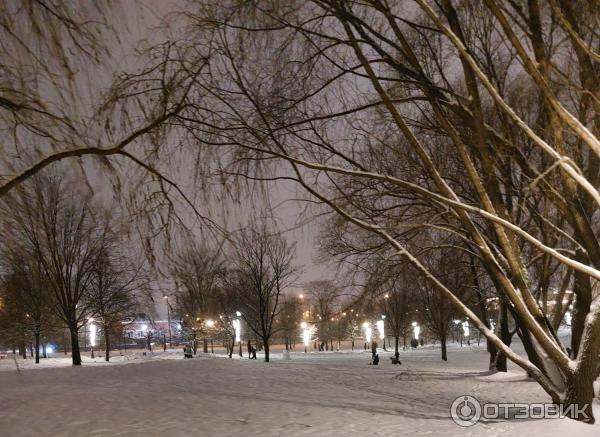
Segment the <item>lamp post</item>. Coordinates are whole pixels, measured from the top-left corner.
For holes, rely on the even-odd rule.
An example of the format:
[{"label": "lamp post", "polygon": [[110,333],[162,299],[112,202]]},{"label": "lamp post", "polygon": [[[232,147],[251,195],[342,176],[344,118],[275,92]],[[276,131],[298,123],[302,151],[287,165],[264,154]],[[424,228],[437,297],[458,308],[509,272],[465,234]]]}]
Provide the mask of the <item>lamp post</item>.
[{"label": "lamp post", "polygon": [[414,336],[416,340],[419,340],[420,330],[421,329],[417,322],[412,322]]},{"label": "lamp post", "polygon": [[169,346],[172,350],[172,338],[171,325],[171,321],[169,297],[165,295],[164,298],[166,300],[167,308],[168,324],[169,342]]},{"label": "lamp post", "polygon": [[382,341],[384,351],[386,351],[385,340],[384,321],[386,316],[382,315],[380,320],[377,321],[376,324],[378,331],[380,340]]},{"label": "lamp post", "polygon": [[302,322],[301,325],[302,330],[303,328],[303,342],[305,347],[305,351],[303,351],[307,354],[310,341],[310,331],[306,322]]},{"label": "lamp post", "polygon": [[363,325],[363,327],[365,331],[365,350],[367,350],[367,345],[371,343],[372,339],[372,330],[370,325],[368,322],[364,322]]},{"label": "lamp post", "polygon": [[241,320],[240,318],[242,315],[240,311],[236,311],[236,319],[234,320],[235,336],[235,341],[237,341],[239,345],[239,356],[242,357],[242,353],[241,332]]},{"label": "lamp post", "polygon": [[[214,321],[209,319],[209,320],[206,321],[206,326],[211,329],[214,327],[215,323]],[[211,344],[211,353],[214,354],[214,348],[213,343],[212,330],[211,332],[210,342]]]},{"label": "lamp post", "polygon": [[96,344],[96,336],[97,328],[95,324],[94,323],[93,324],[94,320],[93,318],[89,318],[88,321],[90,323],[89,332],[90,340],[89,338],[91,350],[91,358],[94,359],[94,347]]},{"label": "lamp post", "polygon": [[467,339],[467,345],[470,345],[470,332],[469,323],[467,319],[466,321],[462,322],[462,326],[464,335]]}]

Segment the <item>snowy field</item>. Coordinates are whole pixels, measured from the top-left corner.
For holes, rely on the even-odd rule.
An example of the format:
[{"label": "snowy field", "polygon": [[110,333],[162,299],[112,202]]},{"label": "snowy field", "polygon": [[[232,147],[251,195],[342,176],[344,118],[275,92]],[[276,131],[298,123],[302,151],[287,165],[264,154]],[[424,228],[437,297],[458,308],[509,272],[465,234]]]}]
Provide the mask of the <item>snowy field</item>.
[{"label": "snowy field", "polygon": [[[468,428],[458,427],[449,417],[449,407],[457,396],[469,394],[484,402],[547,402],[549,397],[514,365],[506,375],[488,375],[486,371],[488,356],[484,349],[453,346],[449,350],[449,363],[440,361],[439,349],[426,348],[402,353],[403,366],[392,366],[387,353],[382,354],[382,366],[369,366],[370,354],[361,352],[292,353],[292,361],[283,361],[277,352],[270,363],[239,358],[230,360],[218,355],[184,360],[179,352],[143,357],[140,353],[115,357],[112,364],[86,358],[81,368],[72,368],[63,356],[46,360],[34,371],[32,361],[20,362],[21,371],[17,373],[13,359],[0,360],[0,436],[196,436],[258,435],[265,436],[298,435],[349,435],[514,436],[600,436],[600,425],[589,426],[566,419],[526,420],[504,420],[477,424]],[[595,405],[595,416],[600,419],[600,405]]]}]

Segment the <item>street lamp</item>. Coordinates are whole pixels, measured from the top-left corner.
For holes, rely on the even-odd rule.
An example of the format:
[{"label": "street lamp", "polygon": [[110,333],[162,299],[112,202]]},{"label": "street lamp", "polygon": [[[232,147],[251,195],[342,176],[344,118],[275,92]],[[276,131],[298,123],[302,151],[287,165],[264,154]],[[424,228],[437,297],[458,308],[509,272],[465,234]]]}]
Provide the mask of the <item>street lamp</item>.
[{"label": "street lamp", "polygon": [[236,330],[235,338],[237,342],[238,340],[239,346],[239,356],[242,357],[242,353],[241,332],[241,322],[240,318],[242,315],[240,311],[236,311],[237,322],[237,326],[233,325]]},{"label": "street lamp", "polygon": [[367,344],[370,344],[372,340],[372,330],[369,323],[368,322],[364,322],[363,325],[363,327],[365,331],[365,351],[367,348]]},{"label": "street lamp", "polygon": [[[215,321],[209,319],[205,322],[207,327],[212,329],[215,325]],[[210,337],[211,347],[211,353],[214,354],[214,348],[212,334],[211,332],[211,339]]]},{"label": "street lamp", "polygon": [[310,342],[310,331],[306,322],[302,322],[301,325],[302,330],[303,328],[303,341],[305,348],[305,353],[307,353],[309,344]]},{"label": "street lamp", "polygon": [[171,322],[169,297],[165,295],[164,298],[166,300],[167,308],[168,324],[169,342],[169,346],[172,350],[172,341]]},{"label": "street lamp", "polygon": [[377,321],[376,324],[379,335],[379,337],[383,344],[383,348],[385,352],[386,348],[385,343],[385,339],[384,324],[385,315],[382,315],[380,320]]},{"label": "street lamp", "polygon": [[419,340],[420,329],[421,329],[417,322],[412,322],[414,336],[416,340]]},{"label": "street lamp", "polygon": [[91,352],[91,358],[94,359],[94,347],[96,344],[96,338],[97,328],[95,324],[94,323],[93,324],[94,320],[93,318],[89,318],[88,320],[90,324],[89,332],[90,337],[89,342],[90,340]]},{"label": "street lamp", "polygon": [[462,326],[464,335],[467,339],[467,344],[470,345],[470,331],[469,324],[468,320],[463,322],[462,321]]}]

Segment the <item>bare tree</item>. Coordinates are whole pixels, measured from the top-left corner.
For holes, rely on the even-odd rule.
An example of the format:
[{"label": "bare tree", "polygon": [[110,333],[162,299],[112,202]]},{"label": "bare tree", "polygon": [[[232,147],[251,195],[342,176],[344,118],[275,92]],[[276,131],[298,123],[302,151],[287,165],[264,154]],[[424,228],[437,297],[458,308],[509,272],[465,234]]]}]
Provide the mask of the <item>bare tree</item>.
[{"label": "bare tree", "polygon": [[10,239],[27,248],[27,255],[39,265],[40,272],[52,298],[52,306],[70,331],[73,365],[81,365],[78,333],[80,328],[95,313],[89,297],[93,283],[94,270],[102,250],[107,245],[111,231],[106,223],[100,223],[94,220],[85,198],[79,198],[72,192],[66,190],[58,178],[38,178],[24,190],[20,190],[17,198],[9,198],[4,204],[6,214],[5,229],[10,235]]},{"label": "bare tree", "polygon": [[[188,15],[192,22],[212,23],[210,27],[187,33],[182,42],[197,47],[196,40],[211,41],[210,50],[220,73],[197,85],[203,96],[178,117],[187,134],[194,137],[200,147],[219,148],[225,174],[244,175],[253,179],[287,179],[296,181],[308,194],[357,227],[371,233],[412,264],[507,357],[528,371],[557,403],[591,405],[600,345],[593,340],[600,330],[600,304],[590,285],[600,278],[599,266],[594,265],[600,245],[591,218],[600,204],[597,185],[599,148],[597,107],[599,84],[593,67],[597,38],[590,14],[576,13],[567,1],[529,2],[526,8],[493,0],[458,7],[446,0],[433,7],[423,0],[418,0],[414,18],[401,20],[403,3],[319,1],[263,9],[241,2],[222,9],[217,4]],[[423,204],[433,213],[416,225],[462,236],[466,250],[476,253],[492,283],[505,298],[525,340],[529,360],[515,353],[449,288],[405,244],[395,212],[407,206],[405,199]],[[537,302],[528,268],[541,252],[575,271],[574,352],[569,357]],[[266,164],[281,161],[291,172],[265,174]],[[540,105],[538,111],[522,97],[524,89]],[[580,419],[594,421],[590,407]],[[457,59],[453,66],[445,61],[450,55]],[[450,164],[461,170],[449,174]],[[205,102],[208,89],[211,103]]]},{"label": "bare tree", "polygon": [[300,324],[303,318],[302,304],[302,300],[296,296],[287,295],[282,299],[281,306],[281,310],[279,314],[279,319],[278,326],[280,329],[286,349],[287,350],[293,349],[297,341],[300,331]]},{"label": "bare tree", "polygon": [[269,352],[270,342],[278,327],[275,322],[281,311],[280,303],[286,288],[291,285],[297,276],[297,269],[293,263],[295,252],[295,244],[289,245],[280,235],[269,233],[266,227],[251,228],[242,232],[236,242],[234,263],[239,285],[239,299],[242,315],[248,327],[261,339],[264,349],[266,362],[270,360]]},{"label": "bare tree", "polygon": [[400,271],[389,280],[381,283],[380,288],[381,293],[378,301],[381,312],[386,316],[385,323],[395,341],[394,346],[395,356],[399,357],[399,339],[403,338],[403,349],[406,349],[406,339],[408,331],[410,327],[411,320],[410,316],[414,313],[414,303],[410,302],[415,298],[415,294],[413,277],[405,270]]},{"label": "bare tree", "polygon": [[[194,344],[194,354],[197,347],[197,336],[206,334],[206,321],[214,317],[218,302],[218,292],[226,272],[223,260],[219,251],[194,243],[188,243],[171,258],[171,274],[176,283],[175,298],[175,313],[179,315],[183,321],[183,328],[192,336]],[[204,342],[204,352],[208,351],[205,337]]]},{"label": "bare tree", "polygon": [[324,343],[328,349],[330,345],[333,350],[333,341],[336,337],[334,330],[336,316],[338,312],[338,305],[341,292],[338,286],[332,280],[321,280],[307,283],[304,287],[309,297],[312,308],[312,318],[317,327],[317,331],[320,341]]},{"label": "bare tree", "polygon": [[[44,359],[46,355],[45,349],[42,345],[46,343],[48,338],[56,329],[56,318],[49,308],[52,304],[50,292],[44,281],[44,273],[38,259],[28,257],[28,253],[20,251],[25,247],[19,246],[3,251],[2,269],[4,273],[2,283],[2,290],[3,300],[7,309],[7,313],[0,313],[3,320],[0,325],[4,325],[4,330],[8,332],[13,331],[27,337],[32,335],[34,339],[35,361],[39,363],[41,345]],[[22,338],[19,342],[26,342],[30,341]]]},{"label": "bare tree", "polygon": [[90,302],[91,310],[96,316],[101,324],[105,345],[105,361],[110,361],[111,335],[116,325],[120,324],[122,321],[135,315],[144,301],[150,300],[147,291],[148,280],[143,265],[134,265],[130,260],[131,258],[123,253],[118,241],[118,236],[114,234],[108,243],[101,248],[95,264],[92,269],[92,280],[89,294],[87,298]]}]

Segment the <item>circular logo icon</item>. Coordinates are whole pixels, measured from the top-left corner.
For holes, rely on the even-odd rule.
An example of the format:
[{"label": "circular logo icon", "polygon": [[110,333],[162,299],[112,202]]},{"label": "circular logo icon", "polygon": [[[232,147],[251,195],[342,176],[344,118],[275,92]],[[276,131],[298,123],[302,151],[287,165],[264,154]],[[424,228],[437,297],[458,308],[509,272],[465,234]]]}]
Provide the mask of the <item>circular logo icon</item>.
[{"label": "circular logo icon", "polygon": [[472,396],[464,395],[465,396],[460,396],[453,401],[450,409],[451,417],[456,424],[463,427],[471,426],[477,423],[481,417],[482,409],[480,402]]}]

